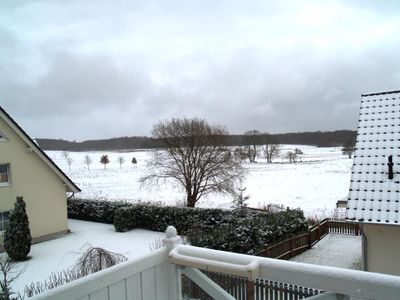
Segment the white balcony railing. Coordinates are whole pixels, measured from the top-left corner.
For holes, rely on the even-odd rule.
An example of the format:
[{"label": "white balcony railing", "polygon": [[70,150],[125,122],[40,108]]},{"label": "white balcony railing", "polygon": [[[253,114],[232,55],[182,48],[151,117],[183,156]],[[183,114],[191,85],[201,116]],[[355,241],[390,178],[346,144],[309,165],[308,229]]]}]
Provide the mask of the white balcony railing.
[{"label": "white balcony railing", "polygon": [[[326,291],[328,292],[309,299],[400,299],[400,277],[395,276],[299,263],[232,253],[183,245],[174,228],[168,227],[164,241],[166,246],[146,256],[121,264],[67,284],[32,298],[33,299],[51,299],[64,300],[79,299],[114,300],[118,299],[169,300],[182,299],[181,279],[183,274],[193,281],[210,296],[216,299],[235,299],[199,270],[222,273],[246,277],[251,281],[259,278]],[[245,299],[265,299],[249,293]]]}]

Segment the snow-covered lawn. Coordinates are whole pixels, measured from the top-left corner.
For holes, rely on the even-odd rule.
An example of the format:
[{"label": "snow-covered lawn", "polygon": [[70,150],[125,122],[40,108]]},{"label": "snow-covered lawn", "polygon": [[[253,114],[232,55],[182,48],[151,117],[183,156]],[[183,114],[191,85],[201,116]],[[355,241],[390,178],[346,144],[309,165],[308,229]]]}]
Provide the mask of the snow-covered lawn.
[{"label": "snow-covered lawn", "polygon": [[331,266],[343,268],[361,270],[361,237],[359,236],[342,235],[334,234],[328,234],[310,249],[289,260],[319,265]]},{"label": "snow-covered lawn", "polygon": [[124,233],[115,232],[113,225],[104,224],[70,219],[68,222],[71,233],[65,236],[49,241],[33,245],[29,256],[32,258],[24,262],[18,263],[21,268],[27,268],[13,285],[13,289],[22,293],[26,284],[39,281],[40,282],[48,278],[51,273],[67,269],[75,265],[83,249],[89,245],[96,247],[101,247],[114,252],[123,254],[129,259],[136,257],[141,256],[150,252],[150,246],[160,239],[164,237],[163,233],[137,229]]},{"label": "snow-covered lawn", "polygon": [[[320,217],[331,216],[337,200],[346,199],[349,186],[352,160],[342,155],[340,148],[319,148],[311,146],[294,145],[285,145],[282,150],[282,154],[297,147],[303,151],[302,162],[291,164],[287,163],[280,158],[276,158],[273,164],[267,164],[264,159],[258,159],[258,163],[244,163],[244,167],[249,171],[243,185],[246,189],[246,194],[250,195],[249,206],[258,207],[272,203],[295,208],[299,207],[303,209],[308,217],[317,215]],[[87,198],[101,198],[107,200],[126,200],[130,202],[155,202],[173,205],[182,203],[185,198],[184,192],[170,183],[166,183],[157,188],[150,189],[140,186],[139,179],[146,172],[146,162],[149,157],[149,150],[130,152],[70,152],[70,156],[73,160],[70,171],[62,151],[47,151],[48,155],[61,167],[82,190],[78,197]],[[229,207],[233,204],[230,196],[213,194],[201,199],[196,206],[203,207]],[[106,170],[100,162],[100,156],[108,154],[110,161]],[[89,171],[84,163],[85,155],[89,155],[93,162]],[[121,169],[118,161],[121,155],[125,160]],[[132,157],[137,159],[137,166],[131,163]]]}]

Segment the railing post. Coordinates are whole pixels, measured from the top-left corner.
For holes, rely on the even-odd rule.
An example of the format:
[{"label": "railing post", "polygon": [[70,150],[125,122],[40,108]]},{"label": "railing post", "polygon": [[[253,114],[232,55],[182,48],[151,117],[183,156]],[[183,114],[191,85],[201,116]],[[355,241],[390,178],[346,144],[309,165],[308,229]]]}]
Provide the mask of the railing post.
[{"label": "railing post", "polygon": [[247,280],[246,285],[246,298],[247,300],[254,299],[254,282],[250,280]]},{"label": "railing post", "polygon": [[311,249],[312,245],[312,235],[311,237],[312,234],[310,230],[308,232],[308,248]]},{"label": "railing post", "polygon": [[359,224],[357,223],[356,222],[354,228],[355,226],[355,235],[358,236],[359,234]]},{"label": "railing post", "polygon": [[[180,300],[182,299],[181,269],[176,265],[169,262],[167,266],[169,275],[168,278],[168,299],[171,300],[177,299]],[[168,226],[165,233],[166,237],[163,240],[164,244],[168,250],[168,254],[178,245],[182,244],[182,240],[177,234],[177,230],[172,226]]]},{"label": "railing post", "polygon": [[318,237],[318,241],[319,241],[321,236],[320,227],[320,223],[318,223],[317,230]]}]

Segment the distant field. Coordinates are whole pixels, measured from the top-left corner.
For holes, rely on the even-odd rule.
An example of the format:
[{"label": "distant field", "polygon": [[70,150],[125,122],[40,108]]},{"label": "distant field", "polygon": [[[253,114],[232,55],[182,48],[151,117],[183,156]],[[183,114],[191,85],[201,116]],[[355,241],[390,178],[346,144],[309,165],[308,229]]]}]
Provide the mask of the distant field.
[{"label": "distant field", "polygon": [[[243,163],[248,173],[243,185],[246,189],[245,194],[251,196],[247,204],[252,207],[258,207],[272,203],[292,207],[301,207],[307,216],[331,216],[337,200],[346,198],[349,186],[352,160],[342,155],[339,148],[321,148],[297,145],[283,146],[283,152],[298,148],[303,151],[302,162],[290,164],[280,158],[276,158],[273,164],[267,164],[264,159],[258,159],[258,163]],[[146,161],[149,156],[149,151],[121,152],[69,152],[73,161],[70,172],[62,151],[45,151],[83,191],[78,196],[84,198],[92,198],[110,200],[125,200],[131,202],[160,202],[166,204],[174,205],[183,203],[185,196],[184,192],[170,183],[151,189],[140,186],[139,179],[144,173],[146,169]],[[232,200],[231,196],[214,194],[199,200],[198,207],[230,207]],[[99,161],[102,154],[108,154],[110,161],[105,171]],[[88,171],[83,159],[88,154],[93,162]],[[125,160],[121,170],[117,160],[121,155]],[[132,157],[137,159],[137,166],[131,163]]]}]

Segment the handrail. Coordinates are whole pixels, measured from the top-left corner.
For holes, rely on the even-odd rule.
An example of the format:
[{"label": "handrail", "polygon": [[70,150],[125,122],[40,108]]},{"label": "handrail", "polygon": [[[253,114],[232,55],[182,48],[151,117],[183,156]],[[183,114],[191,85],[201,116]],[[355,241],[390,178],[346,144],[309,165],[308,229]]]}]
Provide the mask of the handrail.
[{"label": "handrail", "polygon": [[400,277],[391,275],[344,269],[333,267],[313,265],[308,264],[240,254],[233,253],[209,249],[204,249],[186,245],[179,245],[170,252],[169,255],[172,263],[182,266],[194,267],[205,270],[236,275],[245,270],[253,279],[260,278],[296,285],[304,286],[359,298],[362,299],[400,299]]},{"label": "handrail", "polygon": [[[229,270],[228,274],[246,277],[251,280],[258,278],[260,273],[258,264],[251,255],[247,257],[239,254],[231,253],[227,258],[224,251],[212,250],[204,248],[182,245],[177,245],[169,254],[169,255],[173,263],[212,272],[220,272],[220,270]],[[215,259],[217,255],[219,259]]]}]

